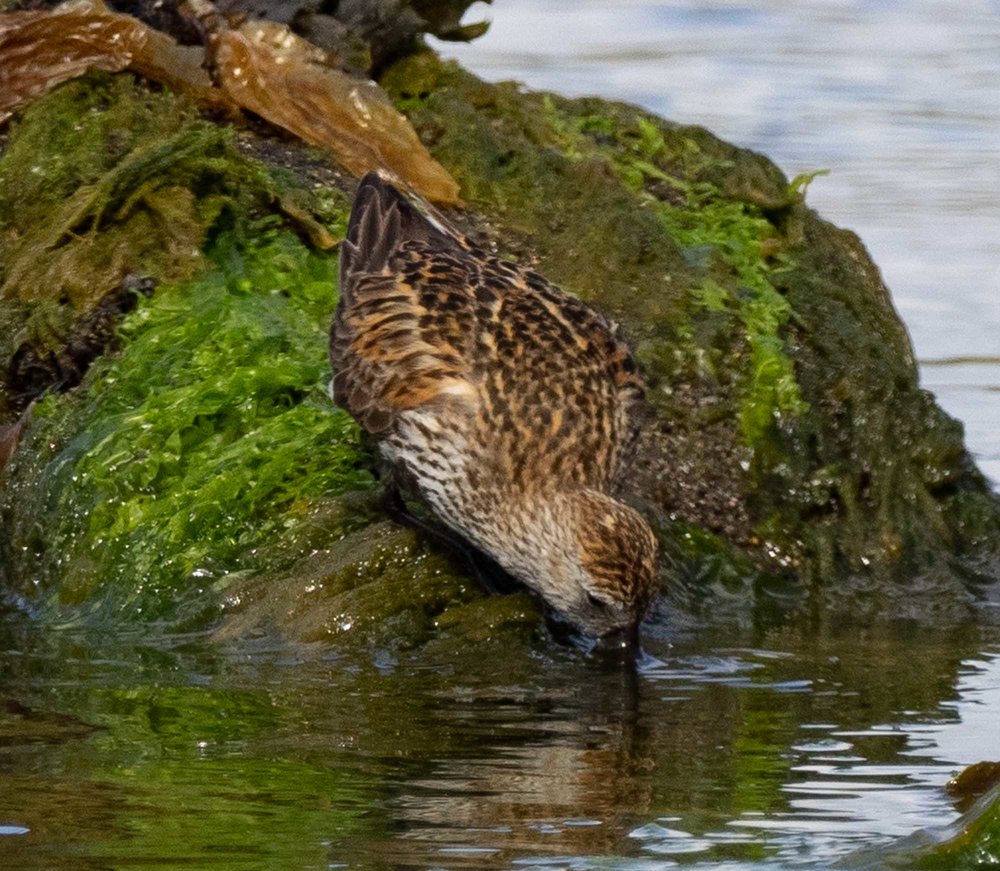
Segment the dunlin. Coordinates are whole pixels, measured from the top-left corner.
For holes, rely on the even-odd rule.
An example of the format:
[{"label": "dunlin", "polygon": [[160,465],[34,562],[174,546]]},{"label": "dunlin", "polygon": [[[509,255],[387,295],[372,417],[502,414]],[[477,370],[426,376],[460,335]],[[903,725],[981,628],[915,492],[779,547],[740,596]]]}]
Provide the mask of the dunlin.
[{"label": "dunlin", "polygon": [[331,330],[330,357],[334,372],[333,396],[376,440],[402,491],[425,502],[437,519],[544,598],[554,609],[585,632],[598,636],[624,632],[633,635],[655,591],[656,540],[645,519],[614,496],[637,439],[644,389],[628,347],[603,317],[532,270],[475,248],[462,236],[419,210],[391,185],[372,172],[359,183],[341,256],[341,293]]}]

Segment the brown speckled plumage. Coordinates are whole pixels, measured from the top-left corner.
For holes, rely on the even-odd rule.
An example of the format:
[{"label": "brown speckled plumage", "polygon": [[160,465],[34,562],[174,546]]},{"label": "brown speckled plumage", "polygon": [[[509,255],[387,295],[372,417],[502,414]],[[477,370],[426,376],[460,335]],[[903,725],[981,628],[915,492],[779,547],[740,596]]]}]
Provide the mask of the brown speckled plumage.
[{"label": "brown speckled plumage", "polygon": [[421,497],[446,525],[484,551],[580,627],[598,636],[637,623],[653,594],[656,545],[650,529],[638,514],[612,497],[636,440],[643,387],[628,349],[602,317],[531,270],[476,249],[455,233],[436,226],[389,185],[371,173],[360,183],[341,257],[341,297],[330,333],[334,399],[378,439],[380,450],[407,488]]}]

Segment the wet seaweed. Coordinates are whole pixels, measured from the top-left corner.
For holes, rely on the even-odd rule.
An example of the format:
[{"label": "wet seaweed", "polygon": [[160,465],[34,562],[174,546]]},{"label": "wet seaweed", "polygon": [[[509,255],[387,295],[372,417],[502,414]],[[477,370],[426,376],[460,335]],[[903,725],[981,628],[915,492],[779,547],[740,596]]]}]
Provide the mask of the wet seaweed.
[{"label": "wet seaweed", "polygon": [[[278,539],[287,542],[281,560],[300,556],[292,544],[324,502],[348,491],[369,489],[375,484],[354,423],[327,399],[326,325],[335,300],[335,256],[313,253],[274,220],[255,226],[253,246],[243,246],[234,234],[224,234],[208,250],[209,269],[192,281],[162,287],[122,323],[120,355],[94,365],[79,395],[47,398],[36,407],[29,445],[15,457],[3,495],[4,534],[9,537],[16,583],[37,582],[63,605],[87,605],[128,618],[161,619],[192,598],[207,604],[232,572],[266,567],[257,549]],[[328,520],[324,533],[333,538],[371,520],[359,511]]]},{"label": "wet seaweed", "polygon": [[[15,412],[49,385],[72,386],[105,343],[107,329],[84,334],[87,323],[105,323],[96,313],[107,308],[108,297],[121,298],[120,311],[131,307],[130,288],[190,278],[205,265],[201,250],[217,234],[263,212],[279,212],[317,242],[325,230],[302,203],[259,164],[238,153],[232,130],[200,119],[191,104],[168,93],[154,93],[128,75],[95,74],[61,87],[21,115],[0,167],[0,299],[0,317],[9,324],[0,337],[0,370],[6,370],[9,401]],[[87,354],[74,353],[69,344],[90,349]]]}]

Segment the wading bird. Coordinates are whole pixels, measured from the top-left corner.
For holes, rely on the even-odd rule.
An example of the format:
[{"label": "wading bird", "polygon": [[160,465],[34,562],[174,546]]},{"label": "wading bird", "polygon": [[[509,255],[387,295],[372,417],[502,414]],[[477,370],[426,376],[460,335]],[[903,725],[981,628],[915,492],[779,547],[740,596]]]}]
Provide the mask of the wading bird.
[{"label": "wading bird", "polygon": [[361,181],[354,200],[347,236],[341,247],[340,295],[331,330],[330,353],[334,398],[372,436],[393,471],[393,486],[423,501],[446,528],[496,561],[505,571],[542,596],[559,614],[592,636],[617,634],[632,638],[655,590],[656,540],[645,519],[614,496],[638,435],[644,388],[628,348],[604,318],[533,271],[475,248],[461,235],[421,212],[392,186],[372,172]]}]

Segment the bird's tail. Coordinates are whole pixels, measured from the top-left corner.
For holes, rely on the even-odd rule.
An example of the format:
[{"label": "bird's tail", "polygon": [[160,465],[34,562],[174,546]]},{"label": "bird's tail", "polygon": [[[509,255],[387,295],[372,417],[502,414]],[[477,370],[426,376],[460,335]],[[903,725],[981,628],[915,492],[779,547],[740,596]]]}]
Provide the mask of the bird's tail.
[{"label": "bird's tail", "polygon": [[346,238],[340,246],[340,265],[341,295],[350,295],[356,276],[365,273],[377,273],[383,270],[399,246],[406,242],[416,240],[441,245],[454,245],[457,235],[442,221],[419,210],[395,186],[385,181],[376,172],[369,172],[361,180],[354,197]]}]

